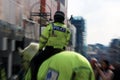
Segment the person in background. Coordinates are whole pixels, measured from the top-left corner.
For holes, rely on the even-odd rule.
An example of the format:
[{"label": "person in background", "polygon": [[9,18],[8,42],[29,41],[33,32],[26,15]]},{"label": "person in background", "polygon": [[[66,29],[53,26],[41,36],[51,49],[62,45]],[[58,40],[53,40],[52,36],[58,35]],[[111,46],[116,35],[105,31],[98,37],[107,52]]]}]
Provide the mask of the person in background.
[{"label": "person in background", "polygon": [[35,55],[31,61],[30,67],[31,71],[31,78],[29,79],[26,80],[36,80],[36,77],[38,70],[39,67],[42,63],[44,61],[50,57],[54,55],[59,52],[64,51],[69,42],[70,38],[70,31],[64,23],[65,15],[62,11],[56,11],[54,17],[54,22],[51,23],[47,25],[43,31],[42,32],[41,37],[40,35],[39,49],[38,53]]},{"label": "person in background", "polygon": [[97,59],[93,57],[93,59],[92,57],[90,61],[93,71],[94,71],[95,79],[96,80],[98,80],[98,72],[96,68],[96,65],[94,64],[98,64],[101,65],[99,64]]},{"label": "person in background", "polygon": [[[101,66],[97,65],[99,64],[95,64],[96,66],[96,68],[99,74],[99,80],[113,80],[114,74],[110,68],[109,69],[110,64],[108,60],[102,60],[101,62]],[[100,67],[101,67],[101,68],[100,69]]]}]

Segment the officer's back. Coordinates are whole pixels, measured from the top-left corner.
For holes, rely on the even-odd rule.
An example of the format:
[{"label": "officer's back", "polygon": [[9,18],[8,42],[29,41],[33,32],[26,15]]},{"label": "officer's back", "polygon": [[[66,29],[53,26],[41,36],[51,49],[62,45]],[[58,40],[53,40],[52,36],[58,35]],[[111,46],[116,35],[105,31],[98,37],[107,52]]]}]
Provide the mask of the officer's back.
[{"label": "officer's back", "polygon": [[46,26],[44,30],[43,30],[41,35],[40,37],[39,46],[39,50],[37,54],[33,57],[30,64],[30,68],[27,73],[26,75],[30,74],[30,75],[29,79],[25,79],[28,80],[37,80],[36,78],[36,74],[37,76],[39,66],[47,59],[56,54],[64,50],[65,50],[65,48],[69,42],[70,38],[70,30],[66,27],[64,23],[65,15],[62,11],[56,11],[54,17],[54,22],[49,24],[49,25]]},{"label": "officer's back", "polygon": [[37,80],[94,80],[94,74],[90,64],[89,63],[86,58],[79,54],[75,52],[69,51],[65,51],[61,52],[53,56],[45,61],[44,62],[40,67],[37,75]]}]

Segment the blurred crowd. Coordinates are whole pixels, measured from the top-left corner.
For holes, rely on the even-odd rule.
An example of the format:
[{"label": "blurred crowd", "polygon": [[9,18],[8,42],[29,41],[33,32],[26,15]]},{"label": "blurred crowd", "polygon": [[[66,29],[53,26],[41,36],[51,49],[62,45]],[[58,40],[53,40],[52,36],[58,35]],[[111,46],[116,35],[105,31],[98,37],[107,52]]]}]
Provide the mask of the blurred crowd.
[{"label": "blurred crowd", "polygon": [[120,80],[120,75],[119,77],[120,71],[120,63],[118,62],[117,62],[113,64],[109,63],[111,62],[106,59],[100,60],[99,61],[95,58],[91,58],[90,62],[92,67],[94,71],[95,77],[96,80]]}]

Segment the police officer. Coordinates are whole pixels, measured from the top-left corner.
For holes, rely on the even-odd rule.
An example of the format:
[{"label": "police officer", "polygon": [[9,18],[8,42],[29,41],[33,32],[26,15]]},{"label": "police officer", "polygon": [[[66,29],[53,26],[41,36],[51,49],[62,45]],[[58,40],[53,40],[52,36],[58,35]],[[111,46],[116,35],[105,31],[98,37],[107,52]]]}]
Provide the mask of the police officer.
[{"label": "police officer", "polygon": [[[31,75],[32,73],[31,78],[31,80],[36,80],[36,76],[38,71],[39,66],[41,65],[43,61],[47,59],[53,55],[64,50],[68,43],[70,38],[70,32],[69,28],[66,27],[64,23],[65,15],[62,11],[56,11],[54,17],[54,22],[50,24],[49,23],[43,31],[40,37],[39,49],[39,53],[32,59],[30,67],[31,69]],[[43,49],[44,47],[44,51]],[[30,80],[29,78],[28,80]]]},{"label": "police officer", "polygon": [[39,47],[41,51],[43,48],[44,46],[46,50],[47,47],[48,48],[52,48],[57,49],[64,50],[64,49],[68,43],[68,42],[70,38],[70,32],[68,28],[64,25],[64,18],[65,16],[63,12],[61,11],[56,11],[55,15],[54,16],[54,23],[49,24],[44,30],[42,33],[41,38],[40,36],[40,40]]},{"label": "police officer", "polygon": [[64,51],[62,52],[61,52],[51,57],[45,61],[44,62],[39,68],[37,76],[37,80],[95,80],[95,78],[93,70],[90,64],[86,58],[78,53],[71,51]]}]

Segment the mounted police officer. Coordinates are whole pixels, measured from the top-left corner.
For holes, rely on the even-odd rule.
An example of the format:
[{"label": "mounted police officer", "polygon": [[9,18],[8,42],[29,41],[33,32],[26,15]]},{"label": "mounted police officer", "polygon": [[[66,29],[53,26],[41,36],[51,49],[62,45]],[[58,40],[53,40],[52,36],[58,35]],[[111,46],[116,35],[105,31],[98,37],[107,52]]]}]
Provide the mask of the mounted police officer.
[{"label": "mounted police officer", "polygon": [[31,61],[30,67],[31,71],[31,78],[27,79],[26,77],[26,80],[37,80],[36,78],[39,66],[41,65],[43,61],[44,61],[53,55],[54,55],[59,52],[64,51],[66,46],[68,45],[70,38],[70,31],[64,23],[65,15],[62,11],[56,11],[54,17],[54,22],[47,25],[43,31],[40,37],[39,47],[39,51]]}]

